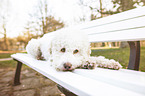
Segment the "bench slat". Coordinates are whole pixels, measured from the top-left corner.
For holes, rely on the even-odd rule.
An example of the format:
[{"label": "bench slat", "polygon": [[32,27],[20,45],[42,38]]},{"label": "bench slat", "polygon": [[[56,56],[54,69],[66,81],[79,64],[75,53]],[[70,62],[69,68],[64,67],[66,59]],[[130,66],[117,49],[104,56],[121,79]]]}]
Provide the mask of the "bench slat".
[{"label": "bench slat", "polygon": [[118,86],[118,87],[133,91],[139,93],[145,94],[145,73],[141,72],[134,71],[136,72],[133,72],[137,74],[133,74],[130,72],[128,72],[124,70],[112,70],[106,69],[98,68],[94,70],[82,70],[78,69],[74,71],[74,73],[79,74],[82,76],[83,76],[97,80],[102,81],[100,82],[105,82],[111,85]]},{"label": "bench slat", "polygon": [[106,33],[98,34],[90,34],[89,37],[89,41],[92,42],[105,42],[109,41],[107,42],[122,41],[136,41],[145,40],[145,28],[139,28],[141,29],[136,29],[126,30],[111,32],[107,33],[106,31]]},{"label": "bench slat", "polygon": [[143,95],[129,90],[126,90],[122,88],[105,83],[107,82],[102,82],[98,80],[94,80],[90,78],[85,77],[85,76],[70,72],[59,72],[55,71],[52,67],[49,66],[48,62],[44,61],[42,61],[36,60],[32,58],[27,54],[19,54],[21,53],[12,55],[12,59],[13,58],[20,61],[33,69],[39,72],[50,79],[57,83],[61,85],[65,88],[72,91],[74,93],[78,95],[86,96],[91,95],[102,95],[113,96],[111,95],[126,96],[130,95],[133,96],[141,96]]},{"label": "bench slat", "polygon": [[[126,29],[130,30],[128,29],[133,29],[145,27],[145,16],[143,17],[141,17],[129,20],[119,22],[107,24],[107,25],[98,26],[94,26],[93,28],[93,26],[85,29],[83,31],[89,34],[98,33],[96,34],[107,32],[119,30],[128,30]],[[97,25],[97,22],[96,23]]]}]

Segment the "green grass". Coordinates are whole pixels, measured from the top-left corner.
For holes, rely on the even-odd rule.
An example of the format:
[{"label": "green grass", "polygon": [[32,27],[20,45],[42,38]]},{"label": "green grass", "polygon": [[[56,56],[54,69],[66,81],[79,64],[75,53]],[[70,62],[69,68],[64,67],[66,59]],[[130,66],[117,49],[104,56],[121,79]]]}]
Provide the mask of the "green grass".
[{"label": "green grass", "polygon": [[[10,61],[0,61],[0,68],[15,68],[16,66],[16,61],[12,60],[8,60]],[[0,53],[0,59],[5,58],[11,58],[11,54],[14,54],[12,53]]]},{"label": "green grass", "polygon": [[17,63],[17,62],[13,60],[8,60],[10,61],[0,61],[0,68],[15,68]]},{"label": "green grass", "polygon": [[[0,61],[0,68],[16,68],[17,64],[17,61],[11,60],[7,60],[9,61]],[[24,64],[23,64],[22,68],[25,69],[26,68],[30,68]]]},{"label": "green grass", "polygon": [[[13,60],[10,60],[6,61],[0,61],[0,68],[16,68],[17,62]],[[16,53],[0,53],[0,59],[5,58],[11,58],[11,55]],[[21,68],[29,68],[27,66],[23,64],[23,67]],[[22,52],[25,53],[27,52]]]},{"label": "green grass", "polygon": [[0,59],[5,58],[10,58],[11,56],[10,55],[14,53],[0,53]]},{"label": "green grass", "polygon": [[[116,49],[102,49],[92,50],[92,54],[90,55],[95,56],[101,56],[99,55],[104,56],[109,59],[115,59],[115,60],[120,62],[120,63],[123,67],[124,68],[126,69],[128,65],[129,61],[130,49],[128,48],[120,48]],[[139,70],[142,71],[144,71],[145,73],[145,47],[142,47],[141,50],[140,66]]]}]

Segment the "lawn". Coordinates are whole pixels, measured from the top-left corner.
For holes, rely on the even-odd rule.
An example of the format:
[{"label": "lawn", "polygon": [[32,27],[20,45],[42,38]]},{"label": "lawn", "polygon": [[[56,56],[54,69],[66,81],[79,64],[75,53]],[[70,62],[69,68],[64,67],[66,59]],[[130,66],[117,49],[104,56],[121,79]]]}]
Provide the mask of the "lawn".
[{"label": "lawn", "polygon": [[10,58],[10,55],[13,53],[0,53],[0,59],[5,58]]},{"label": "lawn", "polygon": [[[124,67],[122,68],[127,68],[129,61],[130,49],[128,48],[120,48],[116,49],[102,49],[92,50],[92,54],[90,55],[95,56],[101,56],[99,55],[104,56],[109,59],[115,59],[116,61],[120,61],[118,62]],[[139,70],[142,71],[144,71],[145,73],[145,47],[142,47],[141,50],[140,66]]]},{"label": "lawn", "polygon": [[[0,68],[16,68],[17,62],[13,60],[10,60],[6,61],[0,61]],[[11,55],[16,53],[0,53],[0,59],[5,58],[11,58]],[[23,67],[24,68],[28,68],[25,64]],[[22,53],[24,53],[23,51]]]},{"label": "lawn", "polygon": [[[104,56],[109,59],[115,59],[115,60],[120,62],[123,67],[123,68],[127,68],[129,60],[130,49],[128,48],[120,48],[116,49],[116,48],[114,49],[102,49],[92,50],[92,54],[90,55],[95,56]],[[15,68],[16,66],[16,61],[12,60],[8,61],[0,61],[0,68],[9,68],[7,67]],[[139,69],[140,71],[144,71],[145,73],[145,47],[142,47],[141,50],[140,67]],[[0,52],[0,58],[9,58],[12,53],[5,53],[1,54]]]}]

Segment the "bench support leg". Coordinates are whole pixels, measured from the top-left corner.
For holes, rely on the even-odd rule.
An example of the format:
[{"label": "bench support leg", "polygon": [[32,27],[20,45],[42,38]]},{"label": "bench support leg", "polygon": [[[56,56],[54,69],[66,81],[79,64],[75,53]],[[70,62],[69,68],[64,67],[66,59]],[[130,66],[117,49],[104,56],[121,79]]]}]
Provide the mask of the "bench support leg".
[{"label": "bench support leg", "polygon": [[22,63],[16,60],[17,62],[17,67],[15,72],[14,83],[15,87],[17,85],[20,85],[20,75],[21,71]]},{"label": "bench support leg", "polygon": [[130,48],[130,56],[129,60],[128,69],[139,70],[140,56],[140,41],[128,41]]},{"label": "bench support leg", "polygon": [[76,95],[63,87],[61,85],[57,84],[57,86],[60,91],[66,95],[64,96],[78,96]]}]

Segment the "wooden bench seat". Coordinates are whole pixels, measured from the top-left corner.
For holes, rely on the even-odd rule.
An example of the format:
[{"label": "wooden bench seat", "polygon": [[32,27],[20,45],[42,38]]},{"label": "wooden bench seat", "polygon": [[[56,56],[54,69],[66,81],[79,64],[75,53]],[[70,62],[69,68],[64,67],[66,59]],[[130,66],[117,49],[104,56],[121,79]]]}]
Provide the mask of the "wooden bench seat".
[{"label": "wooden bench seat", "polygon": [[[89,37],[89,41],[92,42],[109,42],[122,41],[126,41],[129,43],[130,47],[130,57],[129,62],[128,69],[113,70],[98,68],[97,68],[93,70],[77,69],[72,72],[60,72],[56,71],[51,67],[49,65],[46,61],[35,60],[27,54],[18,53],[12,55],[12,59],[13,57],[18,63],[14,80],[14,84],[16,85],[20,84],[20,75],[22,64],[25,64],[35,70],[52,80],[58,84],[58,88],[68,96],[74,95],[87,96],[141,96],[145,96],[145,72],[133,71],[135,70],[139,70],[140,52],[140,40],[145,40],[145,7],[141,7],[117,14],[92,21],[81,24],[82,25],[73,26],[73,29],[81,30],[83,32],[87,33]],[[63,31],[63,29],[62,29],[58,31]],[[52,33],[54,32],[50,33],[48,34],[54,34]],[[127,70],[129,69],[134,69],[132,70]]]}]

